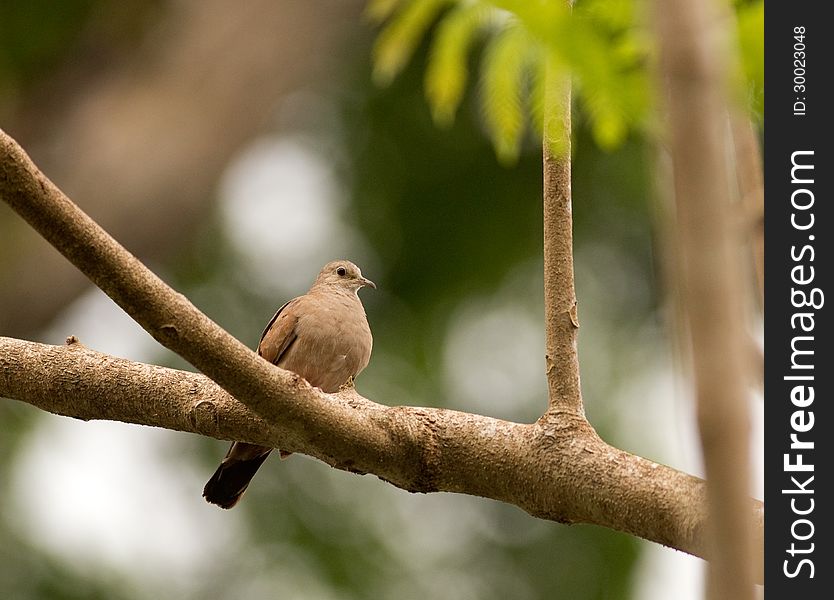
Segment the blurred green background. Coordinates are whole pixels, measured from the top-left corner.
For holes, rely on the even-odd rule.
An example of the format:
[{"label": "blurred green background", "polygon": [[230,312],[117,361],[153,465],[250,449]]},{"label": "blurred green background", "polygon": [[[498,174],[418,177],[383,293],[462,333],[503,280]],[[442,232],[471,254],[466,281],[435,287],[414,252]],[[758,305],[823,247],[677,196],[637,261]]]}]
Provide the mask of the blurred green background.
[{"label": "blurred green background", "polygon": [[[384,89],[371,82],[375,29],[362,14],[363,2],[254,1],[235,7],[220,0],[37,1],[0,3],[0,123],[67,194],[200,308],[252,348],[276,307],[307,289],[322,263],[342,255],[355,261],[380,289],[362,292],[375,340],[371,364],[356,382],[360,393],[383,403],[440,406],[528,422],[538,418],[546,404],[542,292],[541,148],[534,135],[524,139],[515,165],[499,163],[487,136],[475,88],[467,90],[455,122],[447,129],[436,128],[422,90],[426,41],[400,76]],[[265,463],[239,507],[223,513],[200,498],[202,486],[226,450],[226,442],[116,423],[80,423],[5,399],[0,405],[0,595],[10,599],[108,598],[537,599],[699,598],[701,561],[600,527],[546,523],[494,501],[446,494],[411,495],[374,479],[341,473],[301,455]],[[574,120],[573,176],[582,381],[588,418],[608,442],[691,473],[699,470],[689,406],[675,378],[661,276],[664,258],[652,227],[658,148],[634,131],[610,152],[598,149],[580,112]],[[71,333],[91,348],[146,362],[190,368],[151,340],[2,204],[0,211],[0,334],[59,345]]]}]

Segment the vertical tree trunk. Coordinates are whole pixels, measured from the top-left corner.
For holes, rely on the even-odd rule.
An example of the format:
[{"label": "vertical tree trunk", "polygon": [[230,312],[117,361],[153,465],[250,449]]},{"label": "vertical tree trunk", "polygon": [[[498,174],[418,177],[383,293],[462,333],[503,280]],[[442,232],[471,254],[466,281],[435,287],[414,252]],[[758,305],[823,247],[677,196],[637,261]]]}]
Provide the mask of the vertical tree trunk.
[{"label": "vertical tree trunk", "polygon": [[722,23],[711,2],[656,1],[656,15],[662,59],[662,74],[667,94],[674,181],[677,238],[681,252],[679,284],[692,356],[698,419],[707,478],[707,494],[710,519],[708,530],[708,597],[714,599],[752,600],[754,596],[752,529],[744,507],[749,505],[749,432],[745,366],[747,357],[740,283],[739,246],[734,237],[738,230],[730,205],[725,128],[727,109],[724,95],[725,71],[722,62]]},{"label": "vertical tree trunk", "polygon": [[736,158],[735,166],[741,204],[742,221],[751,249],[751,258],[754,269],[759,304],[762,308],[764,303],[764,195],[761,152],[753,123],[743,114],[734,114],[731,118],[731,126]]}]

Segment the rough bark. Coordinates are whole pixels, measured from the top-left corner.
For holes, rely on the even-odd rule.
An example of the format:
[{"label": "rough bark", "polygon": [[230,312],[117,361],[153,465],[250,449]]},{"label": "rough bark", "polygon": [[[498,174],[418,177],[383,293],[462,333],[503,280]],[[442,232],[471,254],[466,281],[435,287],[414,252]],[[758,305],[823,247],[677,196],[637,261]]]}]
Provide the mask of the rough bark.
[{"label": "rough bark", "polygon": [[[702,557],[704,553],[705,492],[703,480],[611,447],[598,438],[584,419],[567,417],[548,424],[521,424],[445,409],[379,405],[360,396],[351,387],[331,396],[309,386],[303,379],[290,376],[276,384],[265,380],[263,388],[272,387],[274,400],[262,413],[253,412],[203,375],[139,363],[98,353],[71,339],[66,346],[53,346],[0,337],[0,394],[53,413],[86,420],[107,419],[184,431],[229,440],[243,440],[311,455],[339,469],[373,475],[411,492],[457,492],[509,502],[537,517],[565,523],[592,523],[623,531]],[[749,514],[761,526],[763,511],[760,503],[750,500]],[[270,371],[280,371],[260,359]]]},{"label": "rough bark", "polygon": [[[549,407],[544,417],[551,418],[561,412],[569,412],[584,415],[581,391],[577,343],[579,322],[574,280],[571,180],[571,96],[570,87],[551,80],[546,105],[550,113],[548,119],[562,119],[558,125],[546,123],[543,150],[544,297],[545,316],[546,368]],[[562,136],[557,140],[548,139],[550,136]],[[555,153],[554,147],[560,148],[561,152]],[[554,75],[549,72],[548,77],[553,79]]]},{"label": "rough bark", "polygon": [[710,564],[707,589],[709,598],[753,599],[754,570],[761,572],[761,536],[754,542],[748,503],[750,485],[747,351],[741,296],[737,230],[730,204],[725,127],[727,106],[724,96],[725,75],[722,63],[723,25],[710,3],[677,0],[655,3],[662,58],[662,73],[667,93],[671,153],[674,173],[676,232],[681,252],[679,285],[691,350],[699,427],[706,471],[709,508],[708,551],[714,559]]}]

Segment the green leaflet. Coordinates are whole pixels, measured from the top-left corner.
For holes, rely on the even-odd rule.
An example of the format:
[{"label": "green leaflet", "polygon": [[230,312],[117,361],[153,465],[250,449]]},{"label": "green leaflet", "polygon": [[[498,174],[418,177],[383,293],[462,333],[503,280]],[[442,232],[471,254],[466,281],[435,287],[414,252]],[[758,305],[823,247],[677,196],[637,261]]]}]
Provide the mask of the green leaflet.
[{"label": "green leaflet", "polygon": [[471,46],[478,31],[487,22],[488,12],[483,5],[476,3],[460,5],[449,12],[442,20],[438,26],[431,49],[425,75],[425,90],[435,122],[444,126],[450,125],[453,120],[464,93],[468,77],[468,57]]},{"label": "green leaflet", "polygon": [[404,0],[368,0],[368,1],[365,11],[365,16],[375,23],[379,24],[391,16],[391,15],[402,2]]},{"label": "green leaflet", "polygon": [[[547,98],[556,97],[548,85],[572,85],[580,118],[586,119],[596,143],[607,150],[619,146],[631,130],[653,130],[655,83],[651,68],[654,60],[654,37],[643,14],[646,5],[632,0],[579,0],[572,9],[565,0],[371,0],[367,12],[374,19],[386,23],[378,38],[374,53],[374,75],[379,83],[388,83],[406,65],[419,41],[439,15],[425,72],[425,92],[436,124],[446,126],[452,123],[469,83],[468,61],[477,37],[483,34],[487,39],[481,60],[479,92],[483,119],[500,161],[512,163],[519,154],[525,121],[529,119],[539,134],[548,129],[551,149],[557,151],[558,128],[564,129],[560,108],[554,108]],[[741,57],[733,81],[754,113],[763,114],[763,1],[737,3],[739,49]]]},{"label": "green leaflet", "polygon": [[380,33],[374,48],[373,57],[374,66],[373,75],[378,84],[387,85],[400,72],[411,57],[415,48],[425,32],[437,16],[440,10],[450,0],[412,0],[401,8],[390,20]]},{"label": "green leaflet", "polygon": [[525,80],[526,56],[532,42],[526,31],[515,23],[511,23],[490,40],[484,52],[481,73],[481,104],[485,122],[493,142],[498,159],[504,163],[513,163],[517,159],[524,128],[523,94]]}]

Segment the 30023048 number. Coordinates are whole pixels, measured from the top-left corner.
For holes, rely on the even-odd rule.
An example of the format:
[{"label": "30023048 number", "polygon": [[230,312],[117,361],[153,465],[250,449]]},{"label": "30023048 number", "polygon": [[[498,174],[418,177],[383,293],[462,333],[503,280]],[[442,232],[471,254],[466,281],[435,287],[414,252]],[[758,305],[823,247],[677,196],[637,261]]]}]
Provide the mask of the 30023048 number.
[{"label": "30023048 number", "polygon": [[795,93],[804,93],[806,90],[806,57],[805,36],[806,30],[805,26],[797,26],[793,28],[794,37],[793,52],[793,88]]}]

